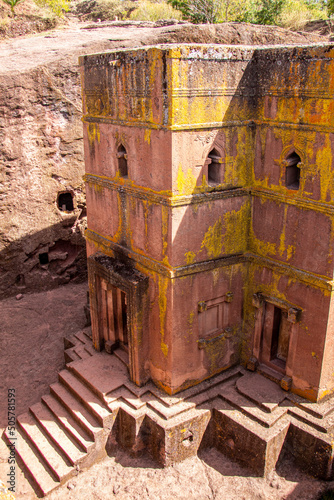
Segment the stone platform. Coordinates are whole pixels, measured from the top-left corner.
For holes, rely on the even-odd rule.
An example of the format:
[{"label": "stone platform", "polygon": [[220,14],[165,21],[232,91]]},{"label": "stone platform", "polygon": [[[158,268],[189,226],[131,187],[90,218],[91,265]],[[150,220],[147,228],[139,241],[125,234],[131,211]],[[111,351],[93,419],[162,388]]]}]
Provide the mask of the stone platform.
[{"label": "stone platform", "polygon": [[[249,372],[241,367],[234,367],[198,385],[173,396],[169,396],[150,383],[140,388],[129,380],[126,364],[119,357],[102,352],[98,353],[84,349],[85,357],[68,363],[66,369],[59,373],[59,382],[50,386],[50,393],[17,419],[16,449],[42,494],[46,494],[64,482],[79,470],[88,467],[120,445],[136,455],[146,449],[161,465],[166,466],[197,454],[199,447],[215,447],[223,453],[247,466],[257,475],[265,475],[274,468],[284,446],[288,447],[302,468],[318,478],[332,479],[334,412],[334,400],[319,404],[311,403],[283,390],[276,384],[257,373]],[[81,343],[85,342],[84,331],[77,336]],[[6,434],[7,441],[13,442],[13,436]]]}]

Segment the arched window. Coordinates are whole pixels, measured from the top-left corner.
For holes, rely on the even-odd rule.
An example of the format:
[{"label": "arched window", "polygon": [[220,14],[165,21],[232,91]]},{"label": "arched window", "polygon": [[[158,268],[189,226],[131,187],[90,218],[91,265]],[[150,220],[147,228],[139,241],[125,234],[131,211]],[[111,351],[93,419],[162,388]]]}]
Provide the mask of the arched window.
[{"label": "arched window", "polygon": [[286,187],[289,189],[298,190],[300,186],[300,171],[301,157],[295,152],[291,152],[286,159],[286,168],[285,177]]},{"label": "arched window", "polygon": [[218,184],[222,182],[222,159],[219,153],[216,149],[214,149],[209,153],[208,158],[209,162],[208,167],[208,183],[212,185],[213,184]]},{"label": "arched window", "polygon": [[127,155],[125,147],[121,144],[118,148],[117,152],[118,164],[118,169],[120,177],[128,177]]}]

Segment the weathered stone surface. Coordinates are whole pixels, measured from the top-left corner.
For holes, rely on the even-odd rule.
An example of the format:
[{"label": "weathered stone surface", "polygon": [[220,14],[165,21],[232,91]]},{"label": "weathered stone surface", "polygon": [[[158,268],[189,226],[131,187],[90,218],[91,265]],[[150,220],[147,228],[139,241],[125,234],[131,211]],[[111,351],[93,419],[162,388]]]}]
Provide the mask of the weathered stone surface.
[{"label": "weathered stone surface", "polygon": [[[0,222],[0,296],[5,296],[18,291],[50,288],[85,276],[85,254],[83,233],[86,225],[85,195],[83,183],[82,128],[80,118],[80,98],[76,68],[58,66],[53,68],[41,67],[25,75],[0,76],[0,92],[1,98],[0,121],[1,150],[0,155],[0,185],[1,195]],[[58,194],[68,192],[73,198],[73,209],[67,210],[58,207]]]},{"label": "weathered stone surface", "polygon": [[[290,43],[322,39],[314,35],[295,34],[274,28],[256,27],[225,25],[219,28],[207,26],[195,27],[191,25],[166,27],[158,27],[153,23],[133,23],[81,24],[37,36],[2,42],[0,62],[0,136],[1,140],[0,171],[0,298],[24,290],[35,290],[48,288],[83,277],[86,271],[83,233],[86,223],[84,186],[81,178],[84,172],[82,146],[81,101],[77,57],[81,54],[109,49],[118,46],[141,45],[144,40],[148,43],[154,43],[160,37],[167,41],[187,40],[223,42],[242,43],[281,43],[288,38]],[[74,195],[74,212],[66,213],[57,208],[58,193],[69,190]],[[49,253],[49,263],[39,262],[39,255]]]},{"label": "weathered stone surface", "polygon": [[[119,340],[129,351],[130,377],[137,385],[143,385],[149,378],[170,394],[174,394],[240,362],[247,366],[248,359],[257,359],[260,366],[249,365],[294,392],[313,401],[328,397],[334,390],[333,360],[334,352],[332,289],[333,285],[333,188],[334,182],[332,93],[334,66],[334,44],[291,47],[165,44],[154,47],[118,51],[81,57],[87,197],[89,220],[87,235],[90,287],[94,303],[92,309],[93,343],[101,350],[104,342]],[[118,263],[147,277],[147,285],[135,302],[130,278],[118,279]],[[129,320],[127,340],[118,337],[118,312]],[[98,253],[105,254],[113,271],[103,271],[95,264]]]}]

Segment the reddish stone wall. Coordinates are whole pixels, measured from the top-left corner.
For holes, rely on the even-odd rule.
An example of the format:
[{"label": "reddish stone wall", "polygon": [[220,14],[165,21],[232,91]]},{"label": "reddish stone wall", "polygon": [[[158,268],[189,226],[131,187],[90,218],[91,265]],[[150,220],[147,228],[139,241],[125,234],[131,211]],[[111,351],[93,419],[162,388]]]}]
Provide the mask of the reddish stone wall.
[{"label": "reddish stone wall", "polygon": [[[334,357],[331,299],[333,267],[333,133],[332,90],[334,83],[333,46],[255,49],[223,46],[166,46],[85,57],[81,60],[84,94],[87,199],[88,211],[88,249],[90,256],[97,251],[125,260],[149,277],[147,313],[148,326],[143,339],[149,353],[145,365],[148,376],[169,392],[177,392],[237,363],[260,363],[259,369],[272,369],[294,391],[312,400],[331,394],[334,378],[329,367]],[[287,333],[288,347],[273,345],[282,339],[274,323],[269,329],[270,311],[274,311]],[[118,155],[127,154],[128,175],[122,178]],[[294,185],[286,176],[291,160],[293,164]],[[270,354],[260,351],[268,340],[271,345]]]}]

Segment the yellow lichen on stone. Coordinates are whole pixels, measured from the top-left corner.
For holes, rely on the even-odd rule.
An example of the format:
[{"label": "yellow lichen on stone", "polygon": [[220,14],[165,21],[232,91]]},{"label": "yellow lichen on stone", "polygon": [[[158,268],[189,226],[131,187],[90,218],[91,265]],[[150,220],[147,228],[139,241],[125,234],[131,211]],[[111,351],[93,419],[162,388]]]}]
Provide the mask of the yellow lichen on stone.
[{"label": "yellow lichen on stone", "polygon": [[271,256],[275,256],[277,252],[276,248],[276,244],[271,242],[261,240],[256,237],[253,229],[251,225],[250,230],[250,250],[254,253],[264,257]]},{"label": "yellow lichen on stone", "polygon": [[[270,297],[275,297],[275,298],[283,301],[287,301],[286,295],[280,288],[280,280],[285,277],[272,271],[271,283],[266,283],[260,282],[255,276],[256,271],[264,269],[259,265],[254,264],[250,266],[249,270],[250,296],[251,297],[253,293],[257,293],[260,292]],[[251,290],[252,284],[256,282],[257,290]],[[293,284],[296,281],[292,279]]]},{"label": "yellow lichen on stone", "polygon": [[189,314],[187,322],[188,322],[188,333],[191,334],[193,333],[193,324],[195,316],[195,312],[193,311],[192,310]]},{"label": "yellow lichen on stone", "polygon": [[99,123],[89,123],[87,128],[89,143],[91,145],[97,140],[98,143],[100,143],[100,130]]},{"label": "yellow lichen on stone", "polygon": [[149,202],[146,200],[142,200],[143,211],[144,215],[144,231],[145,237],[144,246],[146,251],[148,251],[148,220],[149,206]]},{"label": "yellow lichen on stone", "polygon": [[285,239],[286,238],[285,233],[287,223],[287,219],[288,205],[285,205],[284,210],[283,223],[283,227],[280,238],[280,243],[278,251],[280,256],[283,257],[283,256],[286,251],[286,257],[289,261],[295,252],[295,247],[292,245],[288,245],[286,248],[286,244]]},{"label": "yellow lichen on stone", "polygon": [[224,222],[225,232],[223,242],[225,253],[229,254],[233,254],[247,251],[248,243],[248,231],[250,220],[250,204],[248,200],[238,211],[232,211],[224,214]]},{"label": "yellow lichen on stone", "polygon": [[118,228],[116,232],[113,237],[114,242],[119,242],[123,234],[124,230],[123,212],[122,207],[122,201],[119,192],[117,192],[117,202],[118,208],[117,206],[118,220]]},{"label": "yellow lichen on stone", "polygon": [[168,207],[164,206],[161,206],[161,213],[162,221],[161,225],[162,235],[162,240],[163,244],[162,246],[163,256],[163,260],[167,259],[167,263],[168,261],[167,255],[166,255],[168,247],[168,235],[169,215],[169,211]]},{"label": "yellow lichen on stone", "polygon": [[193,171],[189,168],[186,175],[184,173],[180,164],[179,166],[177,178],[177,186],[178,194],[181,195],[189,195],[193,194],[196,190],[197,179],[196,178],[192,172]]},{"label": "yellow lichen on stone", "polygon": [[151,129],[146,129],[144,135],[144,141],[148,143],[150,146],[151,138]]},{"label": "yellow lichen on stone", "polygon": [[333,197],[333,180],[332,159],[332,155],[330,139],[327,134],[325,137],[325,143],[323,148],[317,150],[316,157],[316,162],[320,176],[320,180],[321,200],[325,202],[331,201]]},{"label": "yellow lichen on stone", "polygon": [[189,265],[193,263],[194,263],[196,256],[195,252],[189,251],[185,253],[186,264]]},{"label": "yellow lichen on stone", "polygon": [[213,285],[216,286],[219,280],[220,270],[221,269],[217,268],[211,271],[213,279]]},{"label": "yellow lichen on stone", "polygon": [[204,238],[201,245],[201,249],[205,248],[209,257],[212,258],[216,258],[220,256],[222,252],[223,245],[222,236],[222,221],[220,217],[213,226],[210,226],[205,234]]},{"label": "yellow lichen on stone", "polygon": [[165,342],[165,327],[167,307],[167,298],[168,278],[162,275],[159,275],[159,297],[158,301],[159,305],[160,332],[161,344],[161,350],[166,358],[168,354],[168,346]]}]

